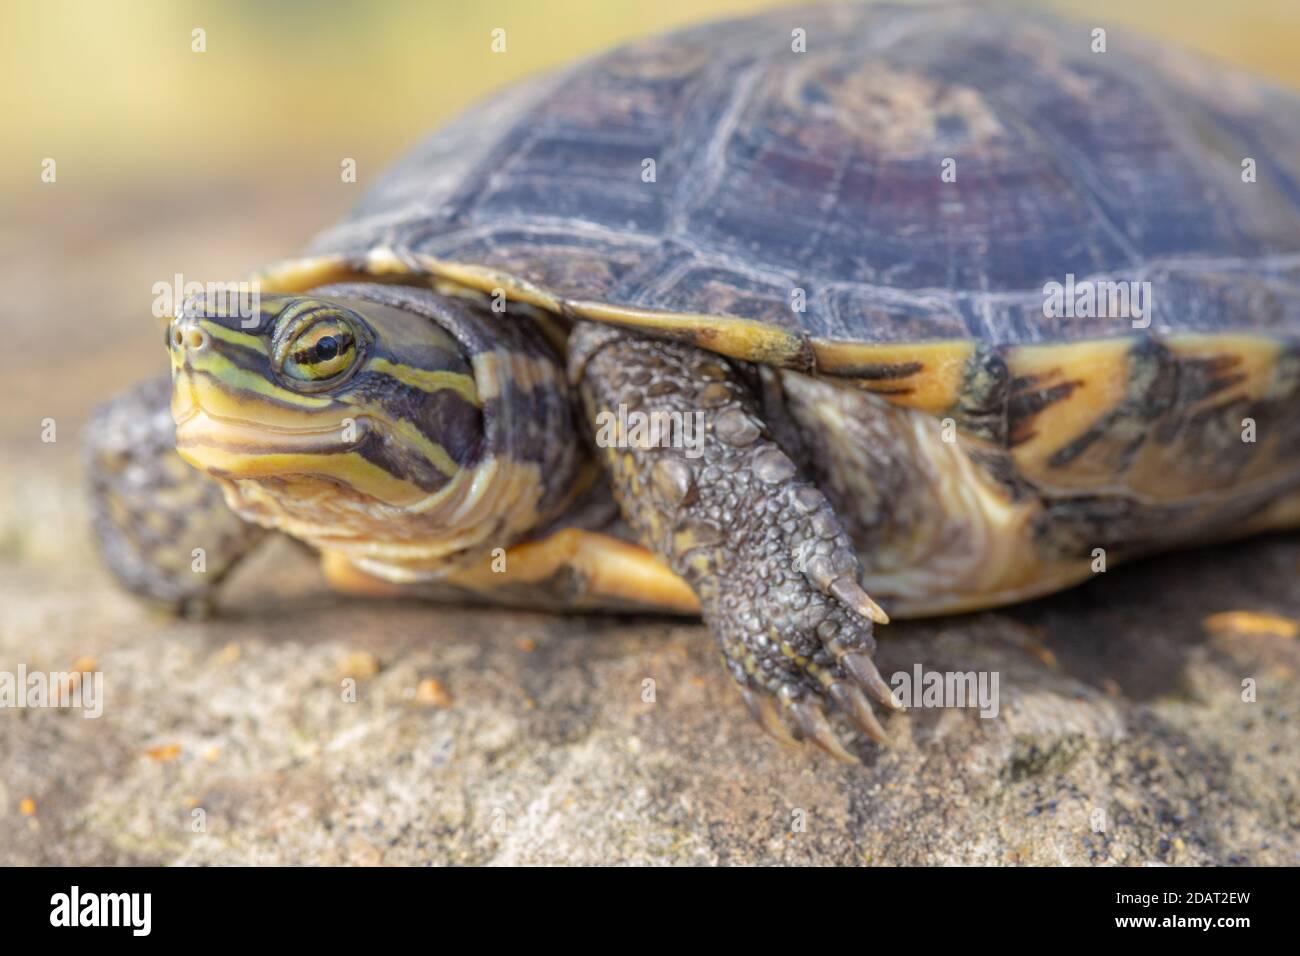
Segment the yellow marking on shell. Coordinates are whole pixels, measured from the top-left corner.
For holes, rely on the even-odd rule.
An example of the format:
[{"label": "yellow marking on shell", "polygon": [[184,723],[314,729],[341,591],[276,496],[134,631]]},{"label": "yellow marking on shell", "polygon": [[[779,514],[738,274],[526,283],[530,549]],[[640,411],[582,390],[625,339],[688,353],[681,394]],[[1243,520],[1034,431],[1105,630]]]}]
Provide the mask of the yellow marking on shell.
[{"label": "yellow marking on shell", "polygon": [[853,369],[868,365],[903,366],[918,364],[922,367],[912,374],[897,378],[864,379],[854,378],[855,384],[893,403],[937,415],[954,407],[960,398],[967,364],[976,349],[973,342],[960,340],[895,344],[874,344],[833,341],[813,338],[811,342],[818,372],[829,375],[853,377]]},{"label": "yellow marking on shell", "polygon": [[389,246],[379,246],[367,252],[365,259],[365,273],[376,276],[396,276],[409,275],[412,270]]},{"label": "yellow marking on shell", "polygon": [[[876,574],[871,566],[862,581],[869,594],[894,596],[891,616],[911,616],[918,601],[930,613],[1001,603],[997,595],[1033,589],[1037,582],[1075,573],[1044,562],[1033,540],[1032,521],[1042,510],[1038,501],[1013,502],[985,470],[974,463],[960,443],[944,442],[935,423],[920,413],[913,413],[909,426],[912,451],[931,481],[933,516],[923,527],[931,532],[893,545],[906,550],[885,574]],[[879,559],[867,555],[872,566]]]},{"label": "yellow marking on shell", "polygon": [[[430,274],[488,294],[500,288],[509,299],[521,302],[556,313],[563,311],[561,298],[523,279],[490,267],[445,261],[426,256],[417,256],[418,261]],[[388,263],[388,259],[382,255],[377,258],[381,266]]]},{"label": "yellow marking on shell", "polygon": [[420,269],[414,269],[393,250],[381,246],[369,252],[358,270],[346,257],[338,256],[291,260],[269,268],[258,277],[263,287],[271,291],[298,292],[323,284],[369,277],[398,280],[420,277],[431,287],[436,279],[448,280],[486,293],[501,289],[509,299],[556,313],[662,333],[674,333],[698,346],[729,356],[784,367],[810,367],[813,357],[804,336],[765,322],[734,317],[689,313],[674,313],[581,300],[568,300],[517,276],[489,267],[441,260],[421,255],[414,257]]},{"label": "yellow marking on shell", "polygon": [[[1254,443],[1241,442],[1235,449],[1245,458],[1237,467],[1218,470],[1207,468],[1198,451],[1197,429],[1180,428],[1162,442],[1152,439],[1160,423],[1152,423],[1146,442],[1131,456],[1127,470],[1121,476],[1125,488],[1149,501],[1204,501],[1203,513],[1222,506],[1225,496],[1245,493],[1250,487],[1277,481],[1290,468],[1281,434],[1275,429],[1263,429]],[[1240,402],[1249,403],[1273,400],[1275,386],[1290,390],[1292,382],[1278,382],[1279,361],[1284,346],[1277,339],[1254,335],[1177,334],[1163,342],[1174,361],[1186,367],[1196,362],[1223,363],[1215,375],[1225,380],[1239,379],[1191,403],[1186,395],[1179,395],[1180,404],[1168,413],[1185,422],[1200,414]],[[1275,520],[1285,520],[1283,511],[1275,511],[1273,517],[1262,513],[1246,520],[1243,526],[1271,529]],[[1239,416],[1232,423],[1240,428]]]},{"label": "yellow marking on shell", "polygon": [[1070,468],[1053,468],[1048,461],[1054,454],[1083,435],[1105,415],[1125,400],[1130,382],[1130,353],[1135,340],[1123,338],[1018,347],[1008,350],[1005,358],[1011,380],[1022,378],[1031,382],[1026,391],[1035,392],[1073,383],[1069,394],[1043,408],[1029,421],[1018,423],[1018,433],[1010,436],[1012,458],[1024,475],[1044,486],[1097,486],[1106,484],[1115,477],[1111,473],[1094,474],[1081,462]]},{"label": "yellow marking on shell", "polygon": [[304,292],[317,287],[336,283],[366,279],[370,274],[369,270],[358,270],[353,268],[348,258],[340,255],[332,256],[304,257],[282,261],[256,273],[253,278],[261,292],[276,293],[293,293]]},{"label": "yellow marking on shell", "polygon": [[[1236,402],[1267,401],[1275,387],[1281,342],[1261,336],[1197,335],[1176,335],[1162,342],[1175,362],[1229,360],[1220,374],[1226,379],[1241,379],[1191,405],[1182,394],[1179,403],[1159,418],[1143,425],[1147,439],[1134,449],[1135,412],[1125,412],[1123,423],[1113,430],[1107,428],[1107,415],[1132,397],[1133,377],[1141,374],[1133,338],[1083,341],[1011,349],[1007,356],[1008,372],[1031,380],[1026,392],[1074,382],[1073,391],[1029,418],[1013,423],[1010,454],[1023,475],[1045,491],[1131,494],[1149,502],[1203,500],[1207,509],[1221,506],[1223,496],[1262,482],[1276,481],[1281,464],[1278,434],[1261,433],[1258,444],[1240,446],[1248,459],[1239,469],[1208,470],[1195,454],[1196,432],[1179,430],[1158,441],[1154,437],[1164,423],[1190,420],[1199,412]],[[1053,455],[1096,427],[1099,431],[1084,449],[1067,461],[1051,462]]]},{"label": "yellow marking on shell", "polygon": [[427,370],[392,362],[380,356],[370,361],[369,368],[391,377],[409,386],[428,392],[450,389],[456,392],[466,401],[476,406],[481,405],[473,376],[445,370]]},{"label": "yellow marking on shell", "polygon": [[1217,405],[1240,399],[1258,401],[1268,398],[1283,345],[1278,339],[1246,335],[1195,335],[1181,334],[1167,339],[1166,346],[1178,360],[1193,360],[1236,359],[1236,363],[1224,373],[1233,377],[1241,376],[1242,380],[1206,398],[1200,405]]},{"label": "yellow marking on shell", "polygon": [[386,281],[425,285],[445,293],[442,283],[449,282],[463,290],[475,290],[480,293],[502,288],[515,300],[532,304],[552,312],[559,312],[559,301],[524,281],[486,267],[443,262],[428,256],[419,257],[421,269],[414,269],[390,247],[380,246],[368,251],[362,260],[342,255],[297,258],[276,263],[257,273],[255,277],[264,292],[299,293],[325,285],[354,281]]},{"label": "yellow marking on shell", "polygon": [[692,344],[732,357],[781,367],[808,368],[813,360],[806,339],[801,335],[767,323],[734,317],[686,313],[672,313],[586,301],[571,301],[566,304],[571,311],[586,319],[655,332],[679,332]]}]

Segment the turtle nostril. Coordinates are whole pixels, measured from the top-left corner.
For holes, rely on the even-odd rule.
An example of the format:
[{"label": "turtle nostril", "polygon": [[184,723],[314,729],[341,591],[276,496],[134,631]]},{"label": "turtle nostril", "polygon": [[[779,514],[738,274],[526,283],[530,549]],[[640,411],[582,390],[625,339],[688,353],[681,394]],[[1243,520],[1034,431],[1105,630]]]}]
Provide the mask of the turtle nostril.
[{"label": "turtle nostril", "polygon": [[173,327],[171,339],[174,347],[180,349],[183,345],[183,334],[179,328]]},{"label": "turtle nostril", "polygon": [[206,333],[199,329],[190,329],[185,332],[184,342],[187,348],[193,351],[199,351],[206,347],[208,343],[208,337]]}]

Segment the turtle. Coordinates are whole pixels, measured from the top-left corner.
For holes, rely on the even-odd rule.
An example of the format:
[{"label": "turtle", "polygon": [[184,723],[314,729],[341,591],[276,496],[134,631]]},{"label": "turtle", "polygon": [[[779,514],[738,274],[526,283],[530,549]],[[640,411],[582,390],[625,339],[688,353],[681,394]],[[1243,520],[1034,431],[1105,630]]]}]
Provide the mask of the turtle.
[{"label": "turtle", "polygon": [[99,410],[87,431],[92,506],[103,556],[126,588],[179,609],[209,608],[222,576],[273,530],[318,550],[329,583],[347,593],[566,611],[645,611],[702,616],[747,706],[766,732],[852,760],[889,740],[884,724],[903,704],[873,663],[875,628],[897,618],[943,615],[1021,602],[1069,587],[1133,556],[1300,526],[1300,99],[1247,74],[1156,42],[1041,14],[958,5],[805,7],[697,26],[635,42],[496,94],[438,130],[373,184],[355,210],[292,257],[256,272],[248,296],[210,287],[190,296],[165,325],[171,375],[139,386]]}]

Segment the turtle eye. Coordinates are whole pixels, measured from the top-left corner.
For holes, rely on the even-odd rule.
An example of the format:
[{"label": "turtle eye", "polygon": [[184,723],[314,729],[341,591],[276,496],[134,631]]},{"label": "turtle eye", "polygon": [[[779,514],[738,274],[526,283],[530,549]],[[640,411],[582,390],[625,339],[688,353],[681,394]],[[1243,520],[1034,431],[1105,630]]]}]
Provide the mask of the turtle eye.
[{"label": "turtle eye", "polygon": [[285,374],[298,381],[310,383],[325,383],[341,376],[352,368],[357,357],[357,337],[347,322],[335,317],[326,317],[307,325],[292,338],[286,349],[282,368]]}]

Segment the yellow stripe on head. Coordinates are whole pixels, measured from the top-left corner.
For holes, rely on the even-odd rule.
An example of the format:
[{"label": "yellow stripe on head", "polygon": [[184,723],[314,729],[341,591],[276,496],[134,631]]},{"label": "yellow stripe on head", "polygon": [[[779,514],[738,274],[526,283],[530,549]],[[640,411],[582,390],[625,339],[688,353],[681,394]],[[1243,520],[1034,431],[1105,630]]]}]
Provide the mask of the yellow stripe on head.
[{"label": "yellow stripe on head", "polygon": [[461,396],[465,401],[476,406],[480,405],[479,395],[472,375],[442,370],[427,370],[396,363],[382,357],[376,357],[370,361],[369,368],[396,379],[404,384],[429,392],[445,389],[451,389]]}]

